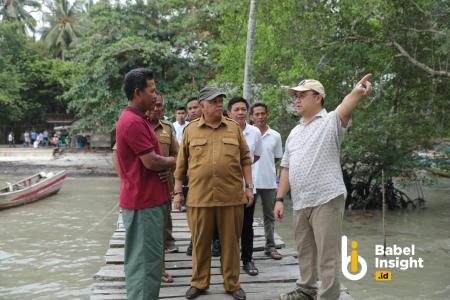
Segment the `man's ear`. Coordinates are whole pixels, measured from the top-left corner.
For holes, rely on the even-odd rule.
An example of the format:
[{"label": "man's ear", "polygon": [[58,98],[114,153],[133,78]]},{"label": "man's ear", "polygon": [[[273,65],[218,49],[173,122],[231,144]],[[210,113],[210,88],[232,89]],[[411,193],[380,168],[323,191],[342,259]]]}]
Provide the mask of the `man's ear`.
[{"label": "man's ear", "polygon": [[136,88],[133,93],[133,96],[140,96],[140,92],[142,92],[137,88]]}]

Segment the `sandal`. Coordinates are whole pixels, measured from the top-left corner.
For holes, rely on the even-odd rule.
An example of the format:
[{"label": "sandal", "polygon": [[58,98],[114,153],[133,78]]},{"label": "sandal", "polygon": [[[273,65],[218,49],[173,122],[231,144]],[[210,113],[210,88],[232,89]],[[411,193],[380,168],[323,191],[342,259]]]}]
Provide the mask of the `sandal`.
[{"label": "sandal", "polygon": [[251,276],[255,276],[258,275],[259,272],[255,265],[252,261],[248,261],[250,262],[244,263],[243,268],[243,269],[247,274]]},{"label": "sandal", "polygon": [[164,272],[161,277],[161,282],[168,283],[173,283],[174,281],[173,277],[168,273],[166,272]]},{"label": "sandal", "polygon": [[272,251],[267,251],[263,252],[266,253],[264,254],[275,260],[280,260],[282,259],[282,255],[276,250],[270,250]]}]

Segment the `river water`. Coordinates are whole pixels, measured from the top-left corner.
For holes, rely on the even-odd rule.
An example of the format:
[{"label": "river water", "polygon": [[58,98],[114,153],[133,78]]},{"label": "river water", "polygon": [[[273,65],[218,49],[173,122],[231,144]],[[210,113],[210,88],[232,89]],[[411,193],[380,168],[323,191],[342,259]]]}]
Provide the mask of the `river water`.
[{"label": "river water", "polygon": [[[108,247],[108,243],[115,228],[118,210],[118,179],[110,177],[69,177],[59,194],[33,204],[11,209],[0,211],[0,299],[89,299],[89,287],[93,282],[92,277],[104,263],[104,256]],[[425,189],[426,209],[388,212],[386,220],[388,246],[394,244],[405,247],[414,244],[416,249],[416,257],[422,257],[424,261],[424,268],[419,270],[392,270],[392,280],[383,282],[374,280],[375,266],[374,244],[383,244],[381,225],[381,213],[376,212],[372,215],[355,213],[350,216],[347,212],[344,221],[344,232],[350,240],[359,241],[358,252],[368,263],[368,273],[362,280],[353,282],[341,277],[344,284],[355,299],[450,299],[450,180],[441,178],[435,186]],[[291,203],[287,200],[285,220],[276,226],[276,230],[290,248],[294,248],[292,225]],[[15,177],[0,175],[0,182],[13,181]],[[256,216],[261,217],[261,204],[257,205]]]}]

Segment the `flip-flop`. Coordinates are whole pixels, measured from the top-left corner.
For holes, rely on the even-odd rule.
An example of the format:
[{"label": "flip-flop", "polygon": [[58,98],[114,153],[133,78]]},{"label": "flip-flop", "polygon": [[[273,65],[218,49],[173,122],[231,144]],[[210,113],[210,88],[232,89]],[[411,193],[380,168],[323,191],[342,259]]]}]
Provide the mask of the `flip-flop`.
[{"label": "flip-flop", "polygon": [[174,281],[173,277],[168,273],[166,272],[164,272],[161,277],[161,281],[165,283],[173,283]]},{"label": "flip-flop", "polygon": [[248,262],[243,265],[243,269],[247,274],[251,276],[255,276],[258,275],[259,271],[258,270],[252,261],[251,261],[249,262]]}]

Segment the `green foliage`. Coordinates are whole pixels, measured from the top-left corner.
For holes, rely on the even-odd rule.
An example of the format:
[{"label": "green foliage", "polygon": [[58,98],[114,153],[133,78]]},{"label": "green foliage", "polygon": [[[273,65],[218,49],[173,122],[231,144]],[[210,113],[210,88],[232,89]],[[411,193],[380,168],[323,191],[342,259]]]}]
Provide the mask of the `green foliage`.
[{"label": "green foliage", "polygon": [[37,123],[46,122],[46,112],[65,112],[67,104],[60,96],[69,88],[71,80],[79,74],[77,66],[72,63],[46,57],[46,52],[40,43],[35,42],[20,31],[21,23],[17,22],[0,22],[0,118],[4,123],[22,121],[27,123],[32,122]]},{"label": "green foliage", "polygon": [[81,37],[85,29],[82,20],[83,9],[82,5],[84,1],[82,0],[75,0],[72,4],[67,0],[48,0],[46,3],[50,12],[44,12],[44,19],[47,24],[47,26],[42,29],[42,40],[44,40],[47,45],[50,52],[55,56],[65,60],[65,52],[74,46],[78,38]]},{"label": "green foliage", "polygon": [[[450,45],[450,2],[443,0],[358,1],[354,0],[330,1],[290,0],[278,1],[261,0],[257,3],[253,74],[255,99],[269,104],[270,125],[281,132],[284,140],[299,118],[285,109],[293,102],[286,95],[286,88],[306,78],[317,78],[325,85],[327,96],[325,108],[334,110],[360,77],[366,73],[373,73],[374,90],[372,96],[364,100],[353,115],[353,122],[342,148],[342,158],[347,185],[362,181],[370,187],[384,168],[388,177],[398,176],[414,178],[418,167],[415,157],[417,150],[429,147],[434,138],[449,137],[450,85],[449,49]],[[127,101],[121,89],[124,74],[135,67],[150,67],[155,72],[157,87],[165,96],[166,114],[170,116],[175,108],[208,83],[214,83],[229,91],[230,97],[242,92],[249,2],[236,0],[220,1],[216,0],[114,1],[102,0],[84,5],[88,1],[46,0],[49,11],[44,15],[48,23],[43,36],[53,55],[64,60],[50,58],[42,42],[36,42],[25,36],[23,28],[34,24],[22,7],[37,7],[38,2],[31,0],[0,0],[0,118],[7,121],[45,120],[45,111],[64,112],[67,104],[80,121],[81,128],[95,128],[100,131],[110,131]]]},{"label": "green foliage", "polygon": [[[286,88],[305,78],[317,78],[325,85],[327,96],[325,107],[329,110],[335,109],[356,82],[366,73],[373,73],[374,92],[370,98],[364,100],[353,116],[353,123],[342,149],[342,159],[349,184],[357,180],[369,183],[379,176],[382,167],[391,176],[415,177],[419,166],[414,158],[415,151],[429,147],[432,138],[449,136],[450,87],[450,74],[448,50],[450,43],[450,3],[446,1],[411,1],[407,0],[391,1],[311,1],[288,0],[284,1],[258,1],[254,61],[254,79],[257,99],[268,104],[271,112],[270,122],[272,127],[280,130],[286,139],[287,130],[295,126],[298,118],[286,117]],[[222,5],[224,20],[221,28],[220,55],[217,59],[218,78],[240,88],[243,78],[248,10],[248,3],[235,0]]]},{"label": "green foliage", "polygon": [[0,0],[0,16],[3,21],[18,21],[22,24],[19,28],[22,33],[25,33],[27,28],[30,32],[35,32],[36,20],[30,15],[30,9],[34,10],[39,9],[41,5],[39,1],[31,0]]},{"label": "green foliage", "polygon": [[119,115],[126,104],[125,94],[121,91],[124,74],[135,67],[148,67],[152,69],[156,77],[157,88],[163,93],[166,104],[166,113],[170,114],[177,105],[184,103],[189,96],[197,93],[199,88],[209,77],[207,56],[208,46],[208,33],[198,34],[195,30],[187,31],[186,26],[194,29],[205,22],[194,7],[200,3],[193,1],[189,7],[183,2],[174,1],[145,5],[141,3],[125,5],[112,5],[107,1],[102,1],[92,6],[89,12],[90,28],[82,42],[69,55],[72,60],[83,67],[82,76],[65,95],[65,99],[70,99],[70,109],[75,112],[80,121],[80,128],[93,127],[100,131],[108,131],[114,128]]}]

